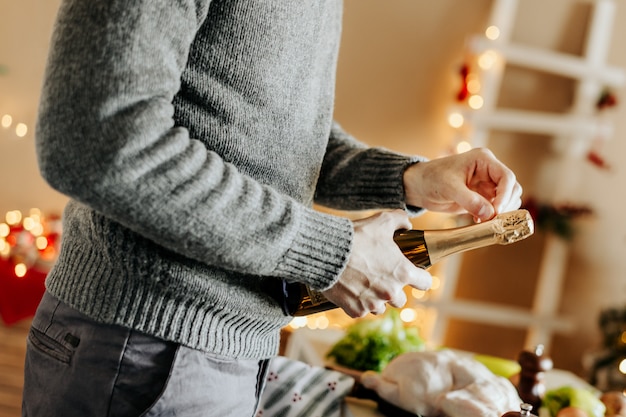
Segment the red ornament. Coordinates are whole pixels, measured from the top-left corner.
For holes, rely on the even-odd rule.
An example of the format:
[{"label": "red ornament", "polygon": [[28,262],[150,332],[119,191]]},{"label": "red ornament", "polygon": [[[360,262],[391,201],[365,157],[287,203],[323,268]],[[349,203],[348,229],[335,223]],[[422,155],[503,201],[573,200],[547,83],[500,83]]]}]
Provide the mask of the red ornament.
[{"label": "red ornament", "polygon": [[469,96],[469,92],[466,86],[464,85],[459,91],[457,94],[457,101],[461,102],[465,101],[468,97]]},{"label": "red ornament", "polygon": [[595,151],[592,150],[587,153],[587,160],[595,166],[601,169],[607,170],[611,170],[611,166],[606,162],[604,158]]},{"label": "red ornament", "polygon": [[470,68],[468,64],[463,64],[459,71],[460,77],[461,75],[462,82],[461,86],[456,96],[458,102],[462,102],[466,100],[469,96],[468,83],[468,79],[470,72]]},{"label": "red ornament", "polygon": [[597,108],[601,110],[605,108],[613,107],[617,105],[617,99],[615,95],[611,92],[607,90],[606,90],[602,92],[602,93],[596,104]]},{"label": "red ornament", "polygon": [[56,258],[62,232],[60,218],[56,216],[46,219],[37,214],[37,216],[28,218],[29,222],[11,224],[8,228],[8,234],[1,238],[3,242],[3,253],[0,257],[0,322],[10,325],[34,315],[45,289],[45,278]]},{"label": "red ornament", "polygon": [[32,317],[36,310],[45,290],[44,284],[47,273],[39,271],[30,267],[22,278],[15,275],[15,264],[9,260],[0,259],[0,316],[4,325],[10,325],[16,323],[21,320]]}]

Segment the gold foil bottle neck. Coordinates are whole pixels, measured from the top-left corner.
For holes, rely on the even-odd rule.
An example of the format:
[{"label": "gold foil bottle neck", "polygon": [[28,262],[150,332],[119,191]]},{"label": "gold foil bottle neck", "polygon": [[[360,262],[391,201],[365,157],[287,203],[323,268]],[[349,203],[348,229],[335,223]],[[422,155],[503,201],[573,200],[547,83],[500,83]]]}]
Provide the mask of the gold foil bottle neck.
[{"label": "gold foil bottle neck", "polygon": [[499,214],[492,220],[497,233],[500,237],[500,244],[511,244],[527,238],[534,233],[534,223],[529,211],[522,209]]}]

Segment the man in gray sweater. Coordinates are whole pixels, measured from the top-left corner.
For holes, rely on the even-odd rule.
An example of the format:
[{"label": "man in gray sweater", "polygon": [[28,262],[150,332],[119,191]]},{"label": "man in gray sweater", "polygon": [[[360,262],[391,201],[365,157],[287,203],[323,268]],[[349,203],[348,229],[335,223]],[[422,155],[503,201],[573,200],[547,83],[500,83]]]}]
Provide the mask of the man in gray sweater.
[{"label": "man in gray sweater", "polygon": [[[301,282],[319,291],[353,317],[383,312],[387,303],[398,308],[405,303],[404,286],[428,289],[431,275],[411,264],[393,243],[394,230],[412,227],[408,217],[427,209],[450,212],[466,210],[478,220],[490,219],[495,213],[520,207],[521,189],[513,173],[486,150],[475,150],[461,155],[429,161],[363,145],[344,132],[333,120],[334,83],[342,14],[341,0],[88,0],[65,0],[61,6],[53,37],[41,99],[36,138],[41,173],[50,185],[71,198],[64,213],[62,253],[47,280],[47,290],[30,331],[25,373],[23,416],[250,416],[254,413],[268,359],[277,353],[280,329],[292,319],[282,311],[281,282]],[[355,222],[312,209],[314,203],[340,209],[386,209],[380,214]]]}]

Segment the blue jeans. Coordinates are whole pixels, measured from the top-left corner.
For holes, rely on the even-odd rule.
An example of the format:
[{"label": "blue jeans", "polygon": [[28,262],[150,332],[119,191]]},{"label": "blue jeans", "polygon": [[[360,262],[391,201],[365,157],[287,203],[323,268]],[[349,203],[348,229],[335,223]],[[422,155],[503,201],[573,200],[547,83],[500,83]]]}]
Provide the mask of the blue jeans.
[{"label": "blue jeans", "polygon": [[46,293],[38,309],[28,336],[25,369],[22,417],[145,417],[164,416],[197,417],[253,416],[264,384],[268,360],[243,360],[224,358],[195,350],[123,327],[98,323]]}]

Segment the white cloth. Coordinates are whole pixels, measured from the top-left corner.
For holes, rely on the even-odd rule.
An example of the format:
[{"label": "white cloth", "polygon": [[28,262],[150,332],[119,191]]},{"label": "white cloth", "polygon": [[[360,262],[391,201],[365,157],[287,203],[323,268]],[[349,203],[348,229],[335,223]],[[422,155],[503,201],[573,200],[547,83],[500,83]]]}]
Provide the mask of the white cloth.
[{"label": "white cloth", "polygon": [[343,373],[314,366],[298,361],[279,356],[271,360],[268,370],[266,386],[262,394],[256,417],[303,417],[307,416],[340,417],[344,398],[351,390],[355,382],[353,378]]},{"label": "white cloth", "polygon": [[413,352],[400,355],[391,361],[381,373],[366,372],[361,379],[363,385],[377,392],[380,397],[393,404],[411,412],[430,417],[444,416],[449,417],[498,417],[508,411],[518,410],[522,402],[513,384],[505,378],[495,375],[483,365],[470,357],[460,355],[450,350]]}]

